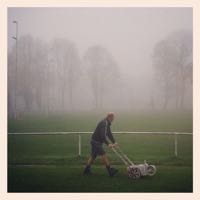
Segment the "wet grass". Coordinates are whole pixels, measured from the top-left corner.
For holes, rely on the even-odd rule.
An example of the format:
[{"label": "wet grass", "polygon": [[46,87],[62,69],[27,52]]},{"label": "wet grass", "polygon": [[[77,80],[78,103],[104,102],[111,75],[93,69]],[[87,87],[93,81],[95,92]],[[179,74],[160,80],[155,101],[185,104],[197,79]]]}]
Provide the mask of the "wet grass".
[{"label": "wet grass", "polygon": [[[147,177],[137,181],[132,181],[128,179],[125,168],[115,154],[105,147],[111,162],[119,171],[116,177],[110,178],[107,174],[105,169],[101,165],[98,159],[93,168],[94,175],[85,177],[82,174],[85,162],[90,153],[90,134],[85,134],[81,136],[82,142],[82,156],[78,158],[78,136],[73,133],[68,135],[8,135],[8,191],[11,192],[192,192],[192,165],[192,135],[178,135],[178,157],[174,157],[174,135],[136,134],[115,134],[114,136],[124,151],[136,164],[141,163],[145,160],[156,165],[158,170],[157,174],[153,177]],[[115,122],[112,126],[112,131],[169,131],[192,132],[192,113],[128,113],[118,113]],[[70,115],[56,116],[47,117],[41,116],[28,116],[25,118],[17,121],[11,120],[8,121],[8,128],[9,132],[30,132],[53,131],[93,131],[97,123],[105,115],[101,114],[81,113],[82,114],[75,113]]]}]

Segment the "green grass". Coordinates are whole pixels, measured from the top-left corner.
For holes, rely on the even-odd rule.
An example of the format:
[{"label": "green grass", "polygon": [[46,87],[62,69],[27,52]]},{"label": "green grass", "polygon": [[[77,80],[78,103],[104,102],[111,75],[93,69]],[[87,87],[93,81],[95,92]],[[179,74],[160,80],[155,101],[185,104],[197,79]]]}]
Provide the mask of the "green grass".
[{"label": "green grass", "polygon": [[[105,147],[111,162],[119,171],[116,177],[110,178],[107,174],[105,169],[101,165],[98,159],[93,167],[94,175],[87,177],[82,175],[85,162],[90,153],[90,134],[86,134],[82,135],[82,156],[78,158],[78,136],[70,134],[68,135],[8,135],[8,191],[11,192],[192,192],[192,135],[178,135],[178,157],[174,156],[174,135],[136,134],[115,134],[114,136],[124,151],[136,163],[141,163],[145,160],[156,165],[158,170],[157,174],[153,177],[146,177],[134,182],[128,179],[125,168],[115,154]],[[115,122],[112,126],[112,130],[143,131],[177,131],[192,132],[192,117],[191,113],[171,113],[137,114],[123,113],[118,115]],[[85,113],[79,114],[76,113],[71,115],[46,117],[35,117],[27,116],[26,119],[22,119],[17,121],[9,120],[8,125],[9,132],[26,132],[49,131],[92,131],[95,127],[97,122],[104,116],[100,114],[89,114]]]},{"label": "green grass", "polygon": [[[140,113],[130,113],[116,113],[116,117],[114,122],[112,126],[112,131],[167,131],[188,132],[192,132],[192,112],[178,112],[174,113],[170,112],[165,113],[161,112],[149,113],[144,112]],[[90,131],[94,130],[97,122],[104,117],[105,117],[105,113],[95,113],[93,114],[85,112],[83,113],[75,113],[56,116],[44,117],[46,116],[27,116],[17,121],[15,120],[8,120],[8,132],[31,132],[54,131]]]},{"label": "green grass", "polygon": [[40,166],[18,167],[9,167],[9,171],[8,180],[13,183],[8,185],[8,190],[11,192],[98,192],[165,192],[192,192],[192,167],[161,166],[157,166],[158,173],[153,177],[146,177],[139,180],[135,181],[128,179],[124,167],[118,165],[119,172],[116,176],[112,178],[108,176],[106,171],[103,167],[97,166],[93,166],[93,175],[89,176],[85,176],[82,174],[83,166],[72,165],[68,166],[51,166]]},{"label": "green grass", "polygon": [[[9,135],[8,140],[9,140],[8,149],[8,159],[10,164],[26,164],[24,165],[33,164],[83,164],[86,158],[90,153],[90,135],[86,134],[82,135],[82,159],[77,160],[76,156],[78,155],[78,135],[68,134],[70,135]],[[125,135],[116,134],[115,137],[124,151],[130,156],[130,158],[139,163],[145,159],[154,163],[158,164],[191,165],[192,159],[192,135],[182,135],[178,136],[178,158],[174,159],[174,135],[156,135],[152,134],[148,135],[140,134],[123,134]],[[115,154],[105,147],[107,150],[109,156],[113,163],[119,164],[119,161],[115,155]]]}]

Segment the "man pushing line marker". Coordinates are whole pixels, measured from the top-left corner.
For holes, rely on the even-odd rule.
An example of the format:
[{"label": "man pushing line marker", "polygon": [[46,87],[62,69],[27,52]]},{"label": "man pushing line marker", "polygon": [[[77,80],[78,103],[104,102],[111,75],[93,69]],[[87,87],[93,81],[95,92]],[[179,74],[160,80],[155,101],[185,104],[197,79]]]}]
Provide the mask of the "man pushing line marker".
[{"label": "man pushing line marker", "polygon": [[[84,170],[84,174],[91,174],[91,166],[94,162],[96,158],[98,155],[100,156],[103,163],[105,165],[108,172],[110,176],[114,176],[118,171],[117,169],[111,167],[107,156],[106,153],[103,148],[103,143],[104,143],[110,148],[112,148],[117,145],[113,136],[110,128],[111,124],[114,119],[114,114],[113,112],[109,112],[106,118],[99,122],[91,138],[91,155],[87,162],[86,166]],[[108,138],[112,143],[109,143],[107,139]]]}]

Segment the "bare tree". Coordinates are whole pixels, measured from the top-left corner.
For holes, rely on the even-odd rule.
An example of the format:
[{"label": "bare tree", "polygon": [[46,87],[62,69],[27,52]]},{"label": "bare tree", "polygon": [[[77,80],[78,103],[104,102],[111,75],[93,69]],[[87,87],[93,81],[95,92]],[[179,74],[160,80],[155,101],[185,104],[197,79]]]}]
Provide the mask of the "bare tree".
[{"label": "bare tree", "polygon": [[12,50],[9,54],[8,52],[8,113],[9,117],[13,118],[15,113],[14,103],[15,103],[14,101],[16,97],[15,93],[14,91],[16,90],[15,77],[15,67],[14,69],[15,63],[13,54],[13,48]]},{"label": "bare tree", "polygon": [[[46,43],[29,35],[23,35],[18,40],[18,70],[16,75],[15,68],[15,45],[8,55],[8,69],[9,89],[8,93],[9,103],[9,112],[14,114],[14,104],[16,97],[18,100],[18,112],[25,113],[42,113],[46,112],[48,114],[51,106],[55,112],[60,106],[60,110],[65,111],[67,103],[66,100],[68,99],[70,109],[72,106],[74,89],[79,80],[80,72],[80,59],[75,44],[65,39],[56,39],[49,44]],[[15,84],[16,76],[18,77],[18,85]],[[17,94],[15,94],[16,86],[17,88]]]},{"label": "bare tree", "polygon": [[84,64],[87,68],[88,70],[89,78],[91,79],[92,89],[95,100],[95,107],[98,108],[102,108],[103,104],[103,98],[104,94],[110,91],[116,87],[117,80],[119,79],[119,75],[118,66],[116,62],[113,57],[106,48],[105,48],[101,46],[97,45],[89,48],[86,53],[84,57]]},{"label": "bare tree", "polygon": [[193,63],[192,58],[193,53],[192,32],[180,31],[176,32],[169,36],[169,40],[173,43],[175,50],[175,54],[177,61],[177,65],[175,73],[176,79],[176,107],[184,108],[184,105],[185,92],[186,88],[187,80],[192,78],[192,68]]},{"label": "bare tree", "polygon": [[37,111],[42,112],[43,108],[44,108],[43,104],[44,92],[46,90],[45,85],[45,73],[49,73],[46,69],[47,62],[47,58],[45,50],[45,45],[41,40],[32,38],[31,36],[27,35],[26,36],[22,36],[19,41],[19,57],[21,57],[20,62],[20,82],[20,86],[21,96],[23,97],[26,107],[27,112],[28,111],[32,111],[30,110],[33,109],[33,104],[35,103]]},{"label": "bare tree", "polygon": [[18,45],[19,43],[18,50],[18,55],[19,59],[18,63],[18,76],[17,74],[18,80],[18,86],[17,84],[18,90],[18,95],[23,102],[24,104],[24,110],[25,112],[29,112],[32,110],[33,96],[33,85],[34,87],[32,76],[32,52],[34,48],[34,40],[30,35],[20,36],[19,40]]},{"label": "bare tree", "polygon": [[187,80],[192,78],[192,33],[185,31],[179,31],[169,35],[166,39],[161,41],[157,43],[154,49],[153,56],[153,63],[156,70],[156,79],[159,85],[162,90],[164,95],[164,99],[163,108],[167,108],[170,99],[172,99],[175,95],[175,104],[176,108],[183,107],[184,105],[185,88]]},{"label": "bare tree", "polygon": [[51,49],[51,56],[54,61],[55,66],[57,73],[57,80],[59,84],[60,91],[60,95],[61,109],[65,109],[66,103],[66,93],[68,93],[70,105],[70,108],[74,107],[73,106],[73,90],[75,86],[78,81],[79,72],[80,68],[80,60],[79,55],[77,49],[73,43],[65,39],[55,39],[52,44]]}]

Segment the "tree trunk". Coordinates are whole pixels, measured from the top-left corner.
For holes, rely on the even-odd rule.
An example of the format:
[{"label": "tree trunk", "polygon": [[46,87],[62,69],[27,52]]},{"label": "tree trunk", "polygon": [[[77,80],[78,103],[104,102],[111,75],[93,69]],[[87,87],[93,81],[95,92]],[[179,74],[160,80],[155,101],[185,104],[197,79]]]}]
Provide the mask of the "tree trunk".
[{"label": "tree trunk", "polygon": [[168,81],[166,81],[165,85],[166,83],[165,87],[165,91],[163,92],[165,92],[164,96],[164,100],[163,109],[166,110],[168,105],[169,97],[169,90]]},{"label": "tree trunk", "polygon": [[74,110],[73,109],[73,103],[72,99],[73,101],[73,96],[72,83],[71,83],[69,88],[69,92],[70,104],[70,109]]},{"label": "tree trunk", "polygon": [[65,109],[65,89],[64,85],[62,85],[61,92],[61,111],[62,113]]},{"label": "tree trunk", "polygon": [[152,93],[150,100],[150,105],[152,110],[155,110],[155,106],[153,94]]},{"label": "tree trunk", "polygon": [[166,110],[168,105],[168,95],[165,95],[163,107],[164,110]]}]

